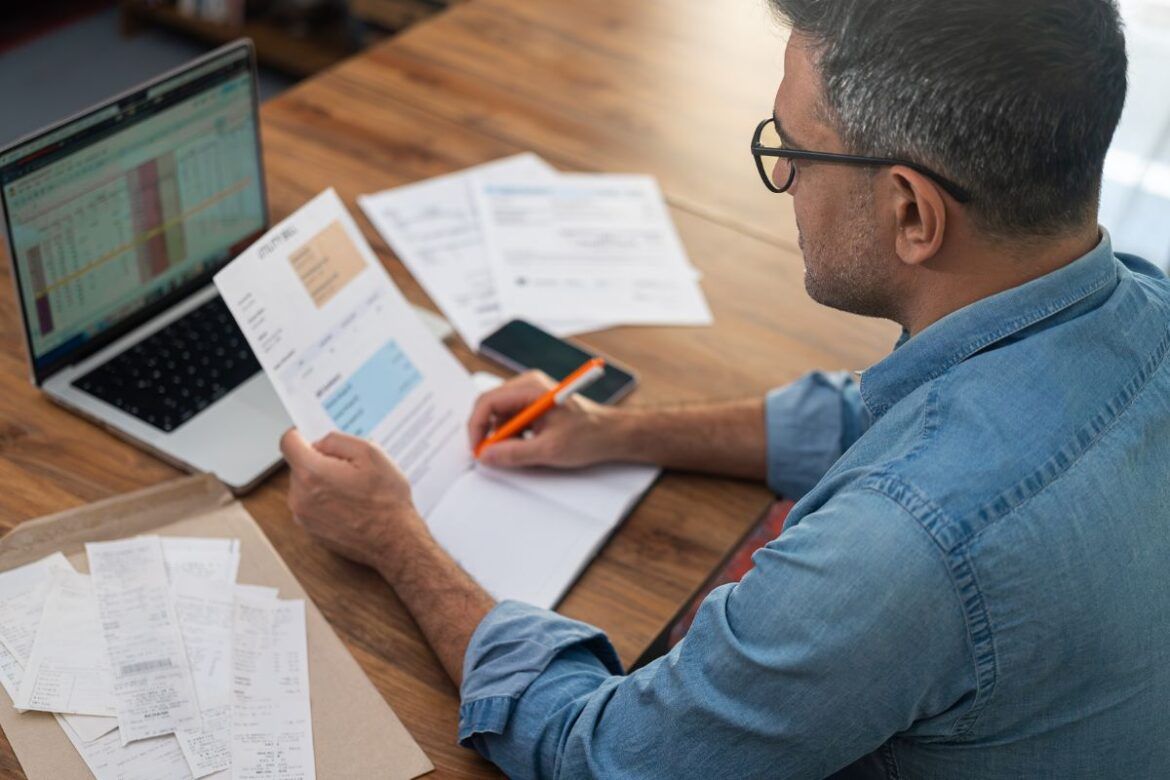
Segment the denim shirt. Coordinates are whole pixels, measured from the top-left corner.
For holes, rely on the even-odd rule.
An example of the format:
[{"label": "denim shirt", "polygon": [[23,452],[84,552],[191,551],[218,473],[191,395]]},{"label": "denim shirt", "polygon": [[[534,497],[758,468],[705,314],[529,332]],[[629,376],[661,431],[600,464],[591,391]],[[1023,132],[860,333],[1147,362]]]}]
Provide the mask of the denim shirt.
[{"label": "denim shirt", "polygon": [[1066,267],[953,312],[910,339],[861,375],[815,373],[769,394],[766,407],[769,485],[798,498],[782,534],[754,555],[754,568],[737,584],[722,586],[706,597],[687,636],[669,654],[627,676],[601,630],[521,603],[502,602],[478,626],[465,657],[459,738],[514,777],[723,777],[1054,778],[1156,778],[1170,770],[1170,370],[1164,360],[1170,340],[1170,284],[1158,269],[1139,259],[1115,255],[1105,234],[1095,249]]}]

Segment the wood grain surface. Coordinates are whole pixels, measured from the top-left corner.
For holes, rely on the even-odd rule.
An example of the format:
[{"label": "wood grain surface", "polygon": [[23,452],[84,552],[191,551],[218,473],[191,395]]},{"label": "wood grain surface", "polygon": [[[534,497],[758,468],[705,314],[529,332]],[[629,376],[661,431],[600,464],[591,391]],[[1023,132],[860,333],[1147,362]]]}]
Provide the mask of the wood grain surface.
[{"label": "wood grain surface", "polygon": [[[893,326],[825,310],[806,297],[790,203],[762,188],[747,150],[753,124],[768,113],[780,72],[783,38],[761,0],[589,0],[473,0],[289,90],[261,110],[266,169],[273,220],[282,218],[325,187],[336,187],[393,277],[412,301],[433,305],[357,209],[354,197],[530,149],[564,170],[652,173],[658,177],[687,250],[700,271],[716,324],[707,328],[618,328],[583,337],[583,343],[636,369],[642,382],[629,404],[677,403],[758,395],[813,368],[863,368],[883,356],[895,338]],[[668,472],[622,526],[562,603],[559,611],[607,630],[624,661],[631,662],[772,497],[762,485]],[[243,501],[380,691],[432,759],[441,778],[497,775],[490,765],[455,744],[458,697],[398,599],[373,573],[320,549],[292,522],[286,504],[287,472],[281,470]],[[30,383],[9,264],[3,263],[0,319],[0,527],[177,476],[176,470],[48,402]],[[6,741],[0,744],[0,776],[23,777]],[[472,370],[492,368],[459,343],[453,351]]]}]

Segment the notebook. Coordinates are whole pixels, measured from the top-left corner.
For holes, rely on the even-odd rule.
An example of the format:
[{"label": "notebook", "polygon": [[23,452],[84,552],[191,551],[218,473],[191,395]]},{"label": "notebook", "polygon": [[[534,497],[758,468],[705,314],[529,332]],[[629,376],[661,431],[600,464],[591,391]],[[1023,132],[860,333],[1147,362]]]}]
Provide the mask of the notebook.
[{"label": "notebook", "polygon": [[[465,425],[479,391],[473,378],[426,328],[385,271],[333,189],[326,190],[266,234],[214,277],[218,288],[295,424],[311,442],[336,429],[370,439],[388,453],[409,478],[415,503],[437,539],[467,571],[497,599],[515,599],[552,608],[659,474],[655,467],[617,463],[569,472],[550,470],[500,471],[481,466],[473,459]],[[477,378],[481,388],[500,379],[484,375]]]}]

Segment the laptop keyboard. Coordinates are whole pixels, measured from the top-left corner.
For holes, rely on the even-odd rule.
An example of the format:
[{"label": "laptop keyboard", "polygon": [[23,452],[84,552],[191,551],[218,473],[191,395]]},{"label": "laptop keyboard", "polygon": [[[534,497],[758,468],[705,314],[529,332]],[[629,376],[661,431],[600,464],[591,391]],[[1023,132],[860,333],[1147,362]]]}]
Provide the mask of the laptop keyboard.
[{"label": "laptop keyboard", "polygon": [[258,372],[260,366],[222,299],[216,297],[73,382],[74,386],[166,432],[170,432]]}]

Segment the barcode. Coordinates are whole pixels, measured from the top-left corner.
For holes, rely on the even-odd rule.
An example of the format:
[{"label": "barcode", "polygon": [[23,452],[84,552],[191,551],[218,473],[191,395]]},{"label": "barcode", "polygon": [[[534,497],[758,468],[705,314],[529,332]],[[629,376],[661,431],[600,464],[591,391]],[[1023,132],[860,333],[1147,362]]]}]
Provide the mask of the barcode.
[{"label": "barcode", "polygon": [[120,672],[122,676],[137,674],[158,669],[169,668],[173,665],[168,657],[167,658],[155,659],[122,666]]}]

